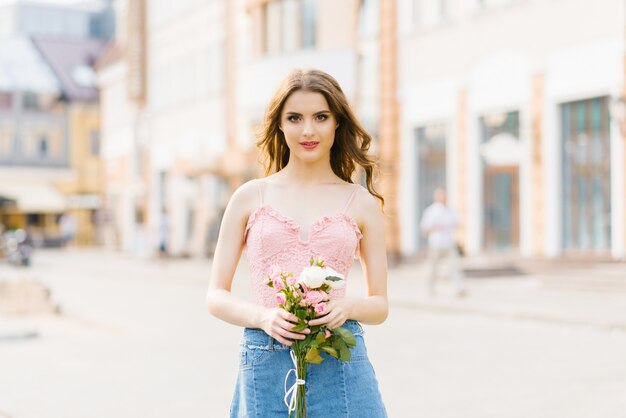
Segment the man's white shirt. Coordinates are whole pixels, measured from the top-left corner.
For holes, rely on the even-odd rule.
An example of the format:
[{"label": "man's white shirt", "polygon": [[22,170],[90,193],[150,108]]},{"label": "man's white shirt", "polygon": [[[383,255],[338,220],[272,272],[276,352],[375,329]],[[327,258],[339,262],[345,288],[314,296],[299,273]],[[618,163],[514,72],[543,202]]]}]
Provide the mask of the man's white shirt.
[{"label": "man's white shirt", "polygon": [[438,228],[430,232],[428,240],[430,248],[437,249],[448,249],[453,248],[455,240],[454,237],[454,232],[458,224],[458,219],[454,211],[450,208],[438,202],[435,202],[426,208],[422,217],[421,224],[421,230],[427,230],[433,228]]}]

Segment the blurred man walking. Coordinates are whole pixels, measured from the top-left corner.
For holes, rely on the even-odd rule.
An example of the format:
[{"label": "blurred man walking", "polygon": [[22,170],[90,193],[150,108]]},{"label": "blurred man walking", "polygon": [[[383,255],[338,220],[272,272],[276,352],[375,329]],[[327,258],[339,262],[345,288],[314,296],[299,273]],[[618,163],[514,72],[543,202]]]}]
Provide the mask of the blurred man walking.
[{"label": "blurred man walking", "polygon": [[466,295],[463,277],[459,265],[459,256],[455,239],[455,232],[458,226],[458,218],[455,212],[445,204],[447,200],[445,189],[437,188],[433,194],[433,203],[425,209],[421,222],[421,230],[428,235],[430,270],[430,274],[428,284],[428,289],[431,295],[435,297],[436,291],[436,283],[439,265],[443,262],[447,262],[449,276],[454,284],[457,296],[462,297]]}]

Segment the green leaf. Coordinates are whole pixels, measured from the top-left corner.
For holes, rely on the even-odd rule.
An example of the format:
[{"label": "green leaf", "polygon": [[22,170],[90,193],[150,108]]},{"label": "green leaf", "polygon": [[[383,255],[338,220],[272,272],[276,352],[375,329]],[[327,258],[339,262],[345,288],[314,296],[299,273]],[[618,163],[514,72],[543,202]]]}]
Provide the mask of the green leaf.
[{"label": "green leaf", "polygon": [[303,330],[307,328],[308,325],[306,323],[302,322],[296,325],[292,328],[292,331],[297,332],[303,331]]},{"label": "green leaf", "polygon": [[344,280],[340,277],[336,276],[328,276],[324,279],[326,280],[333,281],[331,282],[336,282]]},{"label": "green leaf", "polygon": [[345,342],[341,339],[337,337],[333,336],[331,340],[331,343],[332,345],[338,352],[342,350],[342,349],[346,349],[348,348]]},{"label": "green leaf", "polygon": [[335,358],[339,359],[339,354],[335,348],[328,346],[324,345],[326,346],[321,346],[320,349],[326,352]]},{"label": "green leaf", "polygon": [[316,335],[315,339],[318,344],[321,344],[325,342],[326,341],[326,337],[324,333],[322,332],[318,332]]},{"label": "green leaf", "polygon": [[323,361],[323,358],[320,356],[319,351],[316,347],[310,347],[305,357],[305,360],[310,363],[319,364]]},{"label": "green leaf", "polygon": [[350,361],[351,355],[350,351],[347,347],[344,349],[340,350],[339,354],[339,358],[340,360],[345,362]]},{"label": "green leaf", "polygon": [[334,328],[334,332],[345,342],[347,346],[352,347],[356,346],[356,340],[354,335],[348,330],[342,327],[340,327],[335,329]]},{"label": "green leaf", "polygon": [[315,261],[313,257],[311,257],[310,262],[310,266],[313,266]]}]

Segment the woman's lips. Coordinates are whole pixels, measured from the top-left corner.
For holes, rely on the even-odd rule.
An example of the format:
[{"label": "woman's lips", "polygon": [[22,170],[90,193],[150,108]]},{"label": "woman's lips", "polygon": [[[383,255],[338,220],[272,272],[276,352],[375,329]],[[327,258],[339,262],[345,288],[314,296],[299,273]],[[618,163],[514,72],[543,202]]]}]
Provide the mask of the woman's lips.
[{"label": "woman's lips", "polygon": [[308,150],[312,150],[312,149],[316,148],[319,143],[319,142],[312,141],[308,141],[306,142],[301,142],[300,145],[304,148]]}]

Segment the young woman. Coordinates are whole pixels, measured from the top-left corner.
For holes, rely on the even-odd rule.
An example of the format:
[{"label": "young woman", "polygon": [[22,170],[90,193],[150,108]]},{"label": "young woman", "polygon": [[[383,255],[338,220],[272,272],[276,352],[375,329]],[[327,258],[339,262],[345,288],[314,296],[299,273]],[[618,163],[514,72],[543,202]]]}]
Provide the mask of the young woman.
[{"label": "young woman", "polygon": [[[263,278],[274,264],[297,277],[312,257],[323,259],[326,265],[347,276],[355,255],[359,256],[367,283],[367,297],[347,299],[344,288],[333,292],[327,313],[309,322],[310,326],[324,324],[331,328],[344,326],[356,336],[357,346],[351,349],[351,362],[342,362],[329,356],[320,364],[309,364],[306,380],[307,411],[310,418],[387,417],[363,340],[363,330],[359,323],[380,324],[386,319],[388,312],[387,289],[387,268],[382,209],[383,197],[373,189],[372,175],[375,165],[367,154],[371,139],[356,119],[337,81],[326,73],[315,70],[293,70],[283,81],[269,105],[259,146],[266,157],[268,177],[247,182],[234,193],[226,209],[215,252],[207,301],[210,312],[220,319],[245,328],[240,357],[240,367],[230,417],[285,418],[289,412],[283,401],[285,375],[294,366],[288,350],[293,341],[304,339],[309,329],[299,332],[291,330],[298,318],[277,306],[273,289],[265,285]],[[252,275],[253,303],[241,300],[231,295],[231,284],[239,259],[245,247]],[[352,183],[356,163],[365,170],[367,189]]]}]

